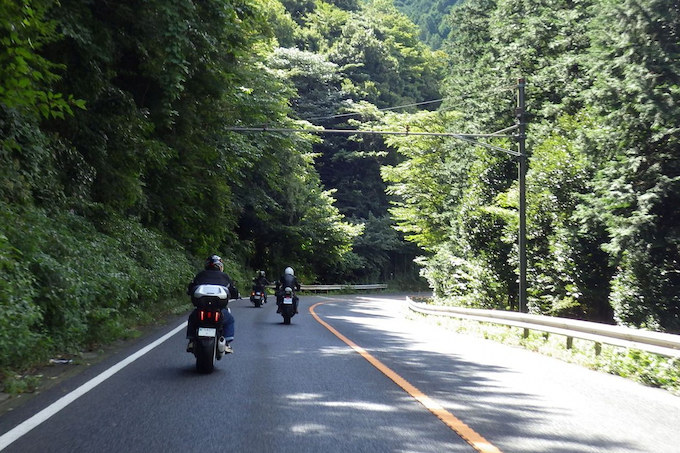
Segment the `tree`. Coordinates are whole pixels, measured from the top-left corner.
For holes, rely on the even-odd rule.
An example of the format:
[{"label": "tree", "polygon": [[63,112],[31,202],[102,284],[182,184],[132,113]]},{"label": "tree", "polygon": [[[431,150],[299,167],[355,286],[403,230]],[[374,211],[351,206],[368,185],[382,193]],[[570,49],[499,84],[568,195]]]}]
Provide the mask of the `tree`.
[{"label": "tree", "polygon": [[603,1],[598,4],[598,15],[592,30],[592,67],[598,78],[589,92],[594,107],[604,118],[603,125],[608,134],[607,146],[599,149],[602,166],[595,180],[595,192],[587,199],[591,215],[606,224],[610,238],[607,248],[617,268],[612,284],[611,300],[617,320],[621,323],[680,333],[680,301],[678,297],[680,286],[677,269],[680,252],[677,245],[680,232],[676,218],[680,191],[678,142],[676,121],[678,110],[680,44],[677,38],[680,27],[680,12],[676,4],[670,8],[667,2],[657,1],[642,3],[632,1],[618,2]]},{"label": "tree", "polygon": [[51,2],[37,0],[23,0],[16,2],[3,1],[0,5],[0,181],[0,198],[15,202],[30,203],[33,198],[55,201],[59,199],[63,189],[60,185],[54,170],[54,156],[50,149],[52,145],[50,138],[38,129],[39,120],[47,118],[60,119],[73,114],[73,107],[84,108],[84,102],[65,95],[54,88],[64,67],[45,57],[42,53],[43,48],[59,39],[58,33],[54,30],[57,24],[46,15]]},{"label": "tree", "polygon": [[[306,26],[300,34],[299,49],[276,49],[271,65],[282,70],[295,86],[296,92],[292,105],[299,118],[331,129],[356,127],[354,120],[371,121],[377,113],[374,103],[383,106],[408,103],[438,96],[437,88],[441,76],[442,62],[417,40],[417,29],[388,2],[372,2],[355,9],[317,1],[315,8],[306,10],[300,22]],[[364,225],[367,234],[391,237],[395,234],[385,220],[389,204],[384,184],[380,178],[380,166],[384,163],[391,163],[397,156],[388,150],[380,137],[349,137],[338,135],[324,135],[322,141],[314,145],[314,152],[319,155],[314,164],[325,187],[332,190],[339,211],[357,226]],[[378,263],[374,258],[385,253],[379,246],[371,247],[361,238],[362,245],[354,248],[358,258],[353,263],[366,270],[346,268],[347,273],[341,279],[362,278],[376,274],[387,276],[393,274],[387,261],[379,260],[385,267],[380,271],[367,268],[366,263]],[[411,247],[394,248],[390,253],[414,253]],[[399,270],[406,270],[408,266],[399,266]]]}]

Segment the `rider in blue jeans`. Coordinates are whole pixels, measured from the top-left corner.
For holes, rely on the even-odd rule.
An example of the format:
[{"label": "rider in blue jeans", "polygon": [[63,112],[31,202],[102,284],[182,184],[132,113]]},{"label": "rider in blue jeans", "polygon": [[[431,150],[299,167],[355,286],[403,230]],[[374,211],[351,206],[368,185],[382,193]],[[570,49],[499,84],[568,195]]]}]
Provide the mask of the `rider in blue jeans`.
[{"label": "rider in blue jeans", "polygon": [[[196,275],[188,287],[187,294],[191,296],[197,286],[204,284],[208,284],[224,286],[228,289],[229,298],[235,299],[238,298],[238,291],[234,286],[231,279],[227,274],[223,272],[224,266],[221,258],[217,255],[212,255],[206,259],[205,265],[205,269]],[[234,327],[235,319],[226,307],[221,310],[223,322],[222,327],[222,332],[226,342],[225,352],[230,353],[234,351],[229,344],[234,338]],[[198,312],[195,308],[189,316],[187,327],[187,337],[189,340],[187,347],[187,352],[193,352],[194,338],[197,329],[198,319]]]}]

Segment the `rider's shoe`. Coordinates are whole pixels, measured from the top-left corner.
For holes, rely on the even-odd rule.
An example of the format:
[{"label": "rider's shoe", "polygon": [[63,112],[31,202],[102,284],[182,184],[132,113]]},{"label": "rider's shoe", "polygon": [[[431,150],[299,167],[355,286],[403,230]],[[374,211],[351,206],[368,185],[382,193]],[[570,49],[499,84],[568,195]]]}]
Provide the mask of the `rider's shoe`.
[{"label": "rider's shoe", "polygon": [[187,346],[186,351],[187,352],[192,353],[194,348],[194,344],[193,340],[190,340]]}]

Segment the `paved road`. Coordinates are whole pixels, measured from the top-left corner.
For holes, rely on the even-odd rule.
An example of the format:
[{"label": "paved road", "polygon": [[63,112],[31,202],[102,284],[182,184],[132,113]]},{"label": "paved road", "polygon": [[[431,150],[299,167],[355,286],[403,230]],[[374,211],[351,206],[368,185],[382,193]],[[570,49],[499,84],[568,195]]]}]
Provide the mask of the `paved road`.
[{"label": "paved road", "polygon": [[[407,318],[404,299],[391,296],[310,296],[301,298],[301,312],[289,326],[284,326],[271,303],[257,310],[246,299],[230,303],[237,327],[236,353],[219,362],[214,373],[202,376],[194,371],[193,356],[184,352],[184,331],[178,332],[9,444],[6,452],[325,452],[667,452],[680,451],[680,399],[662,391],[521,350],[446,332]],[[126,351],[31,400],[29,404],[0,417],[0,430],[6,442],[14,427],[135,351]],[[157,340],[151,337],[139,346]],[[171,331],[179,321],[165,329]]]}]

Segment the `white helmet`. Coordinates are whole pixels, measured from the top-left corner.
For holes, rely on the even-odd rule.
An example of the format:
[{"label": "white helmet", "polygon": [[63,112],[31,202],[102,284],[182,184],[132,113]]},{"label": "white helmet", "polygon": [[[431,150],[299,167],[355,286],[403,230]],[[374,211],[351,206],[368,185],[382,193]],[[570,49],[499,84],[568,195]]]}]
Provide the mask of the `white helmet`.
[{"label": "white helmet", "polygon": [[284,271],[284,274],[289,275],[294,275],[294,272],[292,268],[291,267],[287,267]]}]

